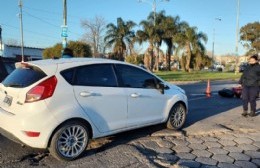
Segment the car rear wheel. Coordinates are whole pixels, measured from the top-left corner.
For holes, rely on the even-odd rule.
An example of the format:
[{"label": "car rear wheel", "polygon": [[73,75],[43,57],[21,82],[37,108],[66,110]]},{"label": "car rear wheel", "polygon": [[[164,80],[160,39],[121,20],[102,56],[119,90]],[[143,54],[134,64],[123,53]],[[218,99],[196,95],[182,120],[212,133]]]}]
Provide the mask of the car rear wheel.
[{"label": "car rear wheel", "polygon": [[80,156],[84,151],[86,148],[88,144],[89,138],[89,132],[87,127],[83,124],[79,122],[70,122],[66,123],[59,128],[55,133],[51,141],[51,144],[49,150],[51,154],[52,155],[56,158],[60,160],[64,160],[68,161],[73,160]]},{"label": "car rear wheel", "polygon": [[184,105],[180,103],[176,103],[172,108],[169,115],[167,123],[167,128],[177,130],[181,128],[184,124],[186,119],[186,113],[187,115],[186,109]]}]

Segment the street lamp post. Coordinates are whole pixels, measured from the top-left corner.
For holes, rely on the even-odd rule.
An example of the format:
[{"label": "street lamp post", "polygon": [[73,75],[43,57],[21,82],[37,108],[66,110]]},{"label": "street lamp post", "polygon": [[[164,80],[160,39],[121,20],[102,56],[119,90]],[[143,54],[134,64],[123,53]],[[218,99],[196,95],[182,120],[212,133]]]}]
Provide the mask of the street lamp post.
[{"label": "street lamp post", "polygon": [[[214,54],[215,40],[215,25],[214,23],[213,26],[213,36],[212,49],[212,55],[213,65],[215,63],[214,58]],[[215,24],[215,20],[216,21],[221,21],[221,18],[215,18],[214,21]]]},{"label": "street lamp post", "polygon": [[239,36],[239,20],[240,6],[240,0],[237,0],[237,11],[236,26],[236,45],[235,49],[236,57],[236,66],[235,73],[236,75],[239,71],[239,67],[238,62],[239,64],[238,55],[238,50]]}]

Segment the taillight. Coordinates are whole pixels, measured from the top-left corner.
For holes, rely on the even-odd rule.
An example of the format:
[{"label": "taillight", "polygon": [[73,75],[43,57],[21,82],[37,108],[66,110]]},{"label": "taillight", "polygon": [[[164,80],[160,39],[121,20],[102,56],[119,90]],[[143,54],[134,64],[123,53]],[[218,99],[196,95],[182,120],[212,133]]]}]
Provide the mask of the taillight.
[{"label": "taillight", "polygon": [[54,76],[51,77],[40,83],[27,92],[26,97],[25,103],[35,102],[36,101],[43,100],[52,96],[55,90],[57,83],[57,78]]},{"label": "taillight", "polygon": [[29,137],[39,137],[40,136],[40,132],[26,131],[23,132]]}]

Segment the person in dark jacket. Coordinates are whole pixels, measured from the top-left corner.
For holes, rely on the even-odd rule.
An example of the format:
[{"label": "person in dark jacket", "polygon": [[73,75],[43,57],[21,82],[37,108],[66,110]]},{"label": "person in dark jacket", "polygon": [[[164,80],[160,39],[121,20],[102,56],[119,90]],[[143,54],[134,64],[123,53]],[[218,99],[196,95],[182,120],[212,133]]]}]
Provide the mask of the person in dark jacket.
[{"label": "person in dark jacket", "polygon": [[[242,116],[246,116],[248,115],[252,117],[254,117],[256,114],[256,100],[259,89],[260,83],[260,66],[258,62],[258,55],[254,55],[249,58],[249,64],[244,71],[239,81],[239,82],[242,86],[242,93],[243,107],[243,111]],[[248,103],[250,103],[250,113],[248,113]]]}]

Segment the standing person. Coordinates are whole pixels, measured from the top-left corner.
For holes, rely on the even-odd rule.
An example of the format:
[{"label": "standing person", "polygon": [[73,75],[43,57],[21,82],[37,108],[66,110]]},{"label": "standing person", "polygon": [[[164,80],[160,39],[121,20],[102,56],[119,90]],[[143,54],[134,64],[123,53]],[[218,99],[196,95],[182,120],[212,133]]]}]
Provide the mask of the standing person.
[{"label": "standing person", "polygon": [[[260,66],[258,62],[258,56],[257,54],[250,57],[248,62],[249,64],[244,71],[239,81],[239,82],[242,86],[242,93],[243,107],[243,111],[242,116],[246,116],[248,115],[252,117],[254,117],[256,114],[256,100],[259,89],[260,83]],[[248,103],[250,103],[250,113],[248,113]]]},{"label": "standing person", "polygon": [[73,52],[70,48],[66,48],[63,50],[62,57],[63,58],[72,58],[74,55],[73,56]]}]

